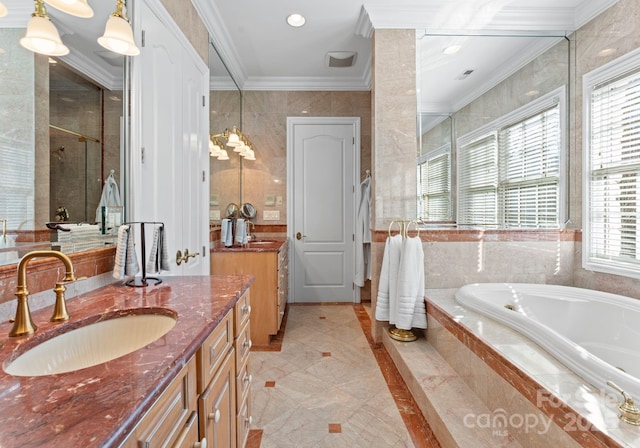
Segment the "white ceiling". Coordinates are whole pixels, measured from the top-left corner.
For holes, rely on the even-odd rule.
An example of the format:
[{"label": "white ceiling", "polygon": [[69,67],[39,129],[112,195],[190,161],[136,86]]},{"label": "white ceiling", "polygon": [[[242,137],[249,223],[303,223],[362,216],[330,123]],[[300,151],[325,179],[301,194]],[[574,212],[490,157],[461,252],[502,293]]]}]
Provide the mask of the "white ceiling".
[{"label": "white ceiling", "polygon": [[[371,38],[373,29],[407,28],[425,30],[430,34],[456,34],[481,31],[496,33],[514,32],[557,35],[563,35],[576,29],[616,2],[617,0],[333,0],[310,1],[286,0],[271,2],[260,0],[192,0],[210,31],[212,39],[240,87],[246,90],[339,90],[370,90]],[[324,61],[328,51],[357,51],[358,55],[354,66],[349,68],[328,68]],[[303,27],[295,29],[286,24],[285,18],[292,12],[302,13],[308,20]],[[496,47],[483,47],[476,56],[496,52]],[[508,47],[511,57],[523,48],[513,48],[512,42]],[[530,45],[522,40],[522,46]]]},{"label": "white ceiling", "polygon": [[[369,90],[371,86],[371,38],[374,29],[406,28],[420,30],[431,35],[445,34],[439,39],[429,37],[430,46],[419,45],[423,68],[430,68],[431,73],[423,73],[423,81],[438,86],[439,97],[431,96],[429,103],[422,106],[424,110],[447,111],[474,95],[472,91],[487,85],[491,77],[502,76],[495,70],[481,70],[482,66],[514,70],[514,64],[523,64],[522,58],[540,51],[541,40],[534,43],[525,39],[495,41],[490,45],[468,36],[463,49],[454,59],[443,59],[441,53],[443,40],[457,34],[509,34],[516,33],[561,36],[576,29],[612,5],[618,0],[310,0],[302,2],[298,0],[191,0],[210,32],[212,40],[238,85],[246,90]],[[51,7],[46,8],[71,53],[61,59],[110,90],[121,88],[123,57],[109,52],[98,45],[96,39],[103,31],[108,17],[115,7],[115,0],[88,0],[96,15],[90,19],[80,19],[63,14]],[[3,0],[9,10],[9,15],[0,19],[0,26],[25,27],[33,10],[33,2],[25,0]],[[326,65],[326,54],[330,51],[357,51],[355,66],[346,68],[331,68]],[[465,68],[475,68],[473,82],[465,92],[452,80]],[[302,13],[308,19],[304,27],[295,29],[286,24],[286,16],[294,12]]]}]

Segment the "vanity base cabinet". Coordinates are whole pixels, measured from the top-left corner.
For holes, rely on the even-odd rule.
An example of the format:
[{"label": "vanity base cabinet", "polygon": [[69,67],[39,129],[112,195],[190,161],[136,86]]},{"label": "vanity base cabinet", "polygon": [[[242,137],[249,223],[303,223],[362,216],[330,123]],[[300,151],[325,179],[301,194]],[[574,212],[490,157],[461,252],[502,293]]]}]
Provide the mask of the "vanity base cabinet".
[{"label": "vanity base cabinet", "polygon": [[254,345],[268,345],[272,336],[277,334],[280,328],[288,296],[288,266],[287,243],[283,243],[279,251],[258,252],[246,251],[211,252],[211,274],[238,275],[243,274],[255,276],[251,288],[251,335]]},{"label": "vanity base cabinet", "polygon": [[206,339],[194,355],[146,413],[121,447],[132,448],[178,447],[183,448],[244,448],[251,422],[249,397],[251,380],[249,356],[251,347],[249,290],[247,290]]},{"label": "vanity base cabinet", "polygon": [[232,349],[227,355],[223,363],[207,389],[199,398],[200,438],[206,437],[208,447],[221,448],[236,448],[236,406],[234,349]]},{"label": "vanity base cabinet", "polygon": [[[194,356],[184,367],[168,387],[144,416],[131,434],[121,446],[127,448],[150,447],[189,446],[194,445],[182,445],[183,441],[193,436],[193,431],[190,427],[193,423],[193,419],[197,420],[196,361]],[[198,436],[196,432],[196,442]]]}]

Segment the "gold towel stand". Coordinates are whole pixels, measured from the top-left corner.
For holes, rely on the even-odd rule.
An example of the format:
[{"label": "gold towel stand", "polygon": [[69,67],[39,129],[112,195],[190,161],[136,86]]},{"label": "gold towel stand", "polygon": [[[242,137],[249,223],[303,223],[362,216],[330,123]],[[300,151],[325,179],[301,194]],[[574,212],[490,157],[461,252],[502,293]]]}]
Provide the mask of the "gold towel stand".
[{"label": "gold towel stand", "polygon": [[[408,234],[411,224],[415,224],[418,238],[420,234],[420,229],[416,220],[392,220],[389,226],[388,233],[390,238],[393,225],[398,224],[399,228],[399,232],[403,239],[408,238]],[[408,342],[415,341],[418,337],[410,330],[400,329],[392,325],[388,330],[388,334],[392,339],[403,342]]]}]

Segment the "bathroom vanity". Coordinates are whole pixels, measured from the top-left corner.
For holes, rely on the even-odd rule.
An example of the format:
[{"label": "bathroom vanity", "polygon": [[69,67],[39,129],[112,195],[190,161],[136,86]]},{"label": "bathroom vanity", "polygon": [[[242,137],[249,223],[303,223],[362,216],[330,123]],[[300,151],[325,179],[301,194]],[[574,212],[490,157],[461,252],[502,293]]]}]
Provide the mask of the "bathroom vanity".
[{"label": "bathroom vanity", "polygon": [[286,238],[253,241],[242,247],[225,247],[218,242],[213,245],[211,252],[211,273],[216,275],[223,274],[233,275],[242,274],[253,275],[255,280],[252,286],[252,304],[251,334],[253,344],[263,346],[268,345],[272,336],[277,334],[281,326],[285,311],[288,295],[288,246]]},{"label": "bathroom vanity", "polygon": [[204,438],[209,447],[244,447],[250,423],[250,387],[249,356],[251,344],[249,287],[253,279],[249,276],[194,276],[190,277],[164,277],[162,284],[140,288],[112,285],[76,297],[66,303],[71,319],[64,323],[49,323],[50,308],[31,313],[38,328],[34,335],[9,338],[10,322],[0,324],[0,356],[5,366],[19,355],[53,335],[91,323],[117,318],[126,320],[129,315],[172,313],[176,318],[175,326],[164,335],[142,348],[107,362],[67,373],[39,376],[14,376],[0,371],[0,388],[2,395],[0,446],[64,446],[129,447],[162,445],[191,447],[204,446]]}]

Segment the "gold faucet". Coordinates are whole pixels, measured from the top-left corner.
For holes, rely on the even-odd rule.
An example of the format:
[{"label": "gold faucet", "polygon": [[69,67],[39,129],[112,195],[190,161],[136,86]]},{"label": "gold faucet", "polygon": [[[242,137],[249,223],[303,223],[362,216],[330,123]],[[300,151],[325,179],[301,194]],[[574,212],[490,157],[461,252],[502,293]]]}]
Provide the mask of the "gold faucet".
[{"label": "gold faucet", "polygon": [[636,406],[633,399],[623,390],[621,388],[611,381],[607,381],[608,385],[617,391],[622,394],[624,401],[618,406],[619,414],[619,419],[629,424],[636,426],[640,426],[640,410]]},{"label": "gold faucet", "polygon": [[17,307],[15,319],[13,327],[9,333],[10,338],[34,333],[37,328],[32,320],[27,300],[29,295],[27,288],[26,271],[27,266],[30,260],[37,258],[45,258],[52,257],[57,258],[64,263],[66,271],[63,280],[56,283],[54,290],[56,297],[53,314],[51,320],[52,322],[61,321],[65,321],[69,319],[69,315],[66,308],[64,293],[66,289],[65,284],[76,280],[72,263],[68,256],[59,251],[47,250],[31,251],[23,256],[18,265],[18,281],[15,295],[17,298]]},{"label": "gold faucet", "polygon": [[[254,231],[255,233],[255,224],[251,221],[247,221],[248,233],[249,233],[248,236],[247,240],[250,241],[251,241],[255,239],[255,235],[253,234]],[[252,233],[252,230],[253,228],[253,232]]]}]

